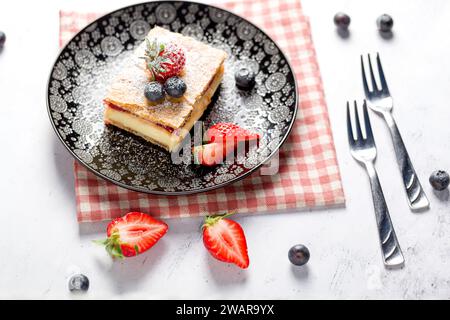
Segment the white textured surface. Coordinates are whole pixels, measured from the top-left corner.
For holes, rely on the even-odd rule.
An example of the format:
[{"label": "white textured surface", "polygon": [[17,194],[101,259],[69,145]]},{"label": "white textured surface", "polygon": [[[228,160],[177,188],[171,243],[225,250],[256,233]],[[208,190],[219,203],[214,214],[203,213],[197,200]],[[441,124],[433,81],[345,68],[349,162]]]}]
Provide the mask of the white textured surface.
[{"label": "white textured surface", "polygon": [[[450,298],[450,215],[448,193],[435,194],[427,182],[429,173],[436,168],[450,169],[450,143],[448,91],[450,84],[450,38],[444,34],[450,29],[450,2],[443,0],[362,1],[352,0],[303,0],[304,11],[311,17],[314,39],[321,69],[348,203],[346,208],[237,218],[246,231],[251,261],[250,269],[243,271],[211,259],[203,247],[199,230],[201,219],[169,220],[171,230],[150,252],[126,261],[113,263],[90,239],[102,238],[105,224],[77,225],[73,191],[72,160],[55,136],[48,120],[45,103],[46,83],[49,71],[58,51],[58,8],[108,11],[131,1],[53,1],[17,1],[0,5],[0,29],[6,32],[8,39],[0,58],[1,127],[0,133],[2,180],[1,185],[0,298],[315,298]],[[382,267],[368,182],[364,172],[349,155],[345,130],[344,102],[348,99],[361,98],[359,53],[381,52],[386,75],[396,104],[395,115],[414,164],[431,202],[432,210],[419,214],[411,213],[408,208],[388,131],[380,117],[371,114],[379,152],[377,166],[395,227],[406,258],[406,266],[400,270],[388,271]],[[295,243],[304,243],[310,248],[312,257],[306,268],[292,268],[287,258],[287,250]],[[72,296],[67,289],[67,275],[79,269],[91,279],[91,288],[86,295]],[[331,17],[338,11],[347,11],[352,17],[350,38],[343,40],[336,35]],[[395,21],[393,40],[383,40],[377,33],[375,23],[377,16],[384,12],[392,14]]]}]

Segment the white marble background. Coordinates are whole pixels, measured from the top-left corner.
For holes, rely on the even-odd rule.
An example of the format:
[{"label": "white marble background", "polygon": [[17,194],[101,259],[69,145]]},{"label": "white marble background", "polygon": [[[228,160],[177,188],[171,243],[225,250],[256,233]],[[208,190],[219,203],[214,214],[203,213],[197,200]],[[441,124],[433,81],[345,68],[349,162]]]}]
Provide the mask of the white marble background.
[{"label": "white marble background", "polygon": [[[298,299],[321,298],[411,298],[415,299],[450,298],[450,215],[448,193],[434,193],[427,181],[429,174],[436,168],[450,169],[450,106],[448,102],[450,83],[450,2],[443,0],[364,0],[303,0],[304,11],[311,17],[314,39],[324,83],[347,200],[347,208],[237,218],[246,231],[251,261],[250,269],[243,271],[211,259],[203,247],[199,230],[201,219],[169,220],[171,231],[150,252],[126,261],[112,263],[101,248],[91,244],[91,240],[102,237],[105,224],[78,225],[76,221],[71,158],[57,139],[48,120],[45,102],[46,83],[49,71],[58,52],[58,10],[62,8],[107,11],[134,2],[121,0],[89,1],[85,0],[45,1],[17,0],[0,3],[0,29],[6,32],[8,39],[0,58],[0,166],[1,170],[0,243],[0,298],[220,298],[281,298]],[[419,214],[409,212],[388,131],[380,117],[371,115],[379,151],[377,166],[395,227],[406,258],[406,266],[400,270],[384,270],[381,260],[368,182],[364,172],[349,155],[345,130],[344,104],[347,99],[362,98],[358,54],[377,51],[381,53],[389,85],[396,104],[394,112],[419,176],[431,201],[431,211]],[[311,260],[305,268],[293,268],[287,258],[287,250],[295,243],[305,243],[311,251]],[[91,279],[91,287],[87,294],[74,296],[67,290],[67,275],[78,269]],[[375,24],[377,16],[386,12],[395,17],[394,38],[386,41],[378,35]],[[338,11],[348,12],[352,19],[350,39],[344,40],[336,35],[332,17]]]}]

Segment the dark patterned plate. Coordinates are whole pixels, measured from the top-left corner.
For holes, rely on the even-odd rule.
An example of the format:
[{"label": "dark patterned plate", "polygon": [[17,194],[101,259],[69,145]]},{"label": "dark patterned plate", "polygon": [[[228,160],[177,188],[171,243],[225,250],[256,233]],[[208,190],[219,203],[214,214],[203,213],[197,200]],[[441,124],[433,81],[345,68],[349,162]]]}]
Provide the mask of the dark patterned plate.
[{"label": "dark patterned plate", "polygon": [[[62,50],[53,67],[48,85],[48,111],[52,125],[61,141],[74,157],[97,175],[123,187],[141,192],[170,195],[175,195],[199,192],[221,187],[244,177],[257,169],[277,151],[288,135],[296,117],[298,96],[293,72],[286,58],[275,43],[262,31],[248,21],[229,12],[212,6],[190,2],[151,2],[131,6],[115,11],[98,19],[79,32]],[[143,40],[150,29],[156,25],[190,36],[226,51],[229,57],[226,62],[224,78],[207,112],[202,119],[207,126],[219,122],[234,122],[246,128],[264,133],[259,147],[250,151],[244,159],[206,170],[187,164],[174,164],[169,153],[139,138],[118,129],[105,126],[103,120],[103,99],[110,82],[120,68],[121,64]],[[234,82],[234,69],[241,64],[249,65],[257,74],[255,88],[249,92],[238,91]]]}]

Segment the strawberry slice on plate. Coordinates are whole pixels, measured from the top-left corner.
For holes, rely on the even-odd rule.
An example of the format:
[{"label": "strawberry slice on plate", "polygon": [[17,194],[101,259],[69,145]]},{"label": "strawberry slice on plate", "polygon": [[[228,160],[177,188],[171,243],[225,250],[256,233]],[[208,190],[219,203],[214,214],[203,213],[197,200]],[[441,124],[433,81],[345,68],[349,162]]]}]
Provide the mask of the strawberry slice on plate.
[{"label": "strawberry slice on plate", "polygon": [[117,258],[131,257],[143,253],[152,247],[168,230],[168,226],[164,222],[157,220],[146,214],[138,212],[130,212],[122,217],[112,220],[107,227],[107,239],[94,241],[94,242],[105,246],[106,250],[112,257]]},{"label": "strawberry slice on plate", "polygon": [[220,164],[225,161],[227,156],[233,152],[235,148],[233,144],[210,143],[203,145],[195,146],[193,149],[194,163],[206,166],[212,166]]},{"label": "strawberry slice on plate", "polygon": [[217,123],[208,129],[205,134],[205,139],[206,144],[199,146],[193,147],[194,163],[208,166],[212,166],[223,163],[227,156],[233,152],[237,147],[239,145],[244,146],[242,143],[254,141],[258,142],[261,137],[259,133],[254,133],[235,124],[231,123]]},{"label": "strawberry slice on plate", "polygon": [[236,222],[226,218],[234,213],[227,214],[214,216],[206,216],[203,228],[203,241],[205,246],[212,256],[220,261],[232,263],[243,269],[247,268],[249,265],[249,260],[246,239],[242,227]]},{"label": "strawberry slice on plate", "polygon": [[237,125],[233,123],[217,123],[208,129],[205,134],[205,140],[210,143],[212,142],[223,143],[234,141],[233,142],[256,141],[260,139],[261,135],[257,133],[252,132]]}]

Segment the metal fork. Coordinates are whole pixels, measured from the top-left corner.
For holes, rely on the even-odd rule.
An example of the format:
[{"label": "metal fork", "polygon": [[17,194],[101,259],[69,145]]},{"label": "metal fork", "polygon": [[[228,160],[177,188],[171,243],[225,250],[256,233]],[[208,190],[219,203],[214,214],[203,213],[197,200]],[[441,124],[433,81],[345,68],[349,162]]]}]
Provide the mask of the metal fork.
[{"label": "metal fork", "polygon": [[361,62],[362,76],[365,95],[369,102],[369,107],[373,110],[382,114],[389,128],[393,142],[398,165],[401,171],[402,178],[410,208],[415,211],[425,209],[429,207],[429,200],[425,194],[418,177],[414,169],[400,133],[392,114],[393,104],[393,100],[390,94],[380,60],[379,54],[377,52],[377,65],[381,88],[378,88],[372,66],[370,54],[368,54],[368,62],[372,87],[372,91],[369,90],[364,65],[363,57],[361,54]]},{"label": "metal fork", "polygon": [[363,108],[363,114],[365,130],[365,134],[363,135],[359,117],[357,104],[354,100],[354,106],[356,133],[356,139],[354,138],[353,133],[351,117],[350,113],[349,102],[347,102],[347,131],[351,154],[356,160],[364,165],[367,171],[370,181],[377,225],[384,265],[388,267],[397,267],[404,265],[404,258],[393,227],[392,223],[375,167],[374,162],[376,157],[377,151],[372,131],[367,109],[366,101],[364,101]]}]

